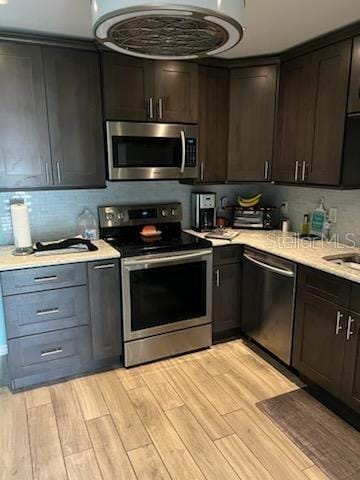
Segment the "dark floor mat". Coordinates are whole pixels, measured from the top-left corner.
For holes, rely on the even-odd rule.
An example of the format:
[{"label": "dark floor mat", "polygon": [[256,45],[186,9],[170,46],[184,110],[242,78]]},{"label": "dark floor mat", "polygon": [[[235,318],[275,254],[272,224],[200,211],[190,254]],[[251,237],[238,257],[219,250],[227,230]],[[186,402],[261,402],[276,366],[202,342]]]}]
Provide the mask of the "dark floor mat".
[{"label": "dark floor mat", "polygon": [[330,478],[334,480],[351,480],[360,479],[360,433],[338,417],[305,391],[300,389],[259,403],[256,406],[264,413]]}]

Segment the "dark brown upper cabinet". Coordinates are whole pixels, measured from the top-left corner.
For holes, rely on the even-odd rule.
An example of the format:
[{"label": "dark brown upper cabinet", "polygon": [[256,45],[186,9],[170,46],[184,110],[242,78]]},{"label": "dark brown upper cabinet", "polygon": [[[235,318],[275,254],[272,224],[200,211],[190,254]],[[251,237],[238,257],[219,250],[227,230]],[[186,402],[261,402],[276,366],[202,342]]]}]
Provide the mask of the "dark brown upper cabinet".
[{"label": "dark brown upper cabinet", "polygon": [[360,37],[354,38],[353,44],[352,65],[351,70],[350,89],[349,93],[348,112],[351,113],[360,113]]},{"label": "dark brown upper cabinet", "polygon": [[310,60],[308,56],[304,56],[281,64],[278,112],[277,132],[274,165],[272,178],[276,181],[289,183],[298,181],[299,177],[299,166],[302,166],[305,161],[306,127],[308,115],[308,84],[310,73]]},{"label": "dark brown upper cabinet", "polygon": [[198,65],[186,62],[162,61],[153,61],[138,59],[117,54],[105,52],[103,56],[103,76],[105,116],[106,120],[119,120],[194,123],[198,123]]},{"label": "dark brown upper cabinet", "polygon": [[351,40],[332,45],[283,64],[281,70],[278,122],[275,163],[273,180],[280,182],[320,185],[331,185],[336,186],[342,184],[342,161],[346,115],[346,110],[350,69]]},{"label": "dark brown upper cabinet", "polygon": [[157,104],[156,106],[157,118],[159,121],[188,123],[198,123],[198,91],[199,87],[198,82],[198,65],[185,62],[164,61],[154,62],[155,84],[154,92]]},{"label": "dark brown upper cabinet", "polygon": [[229,71],[226,69],[207,67],[200,67],[199,100],[199,132],[200,182],[225,182],[227,178],[228,129],[229,117]]},{"label": "dark brown upper cabinet", "polygon": [[154,83],[153,66],[153,62],[128,56],[105,52],[102,57],[103,61],[103,88],[104,112],[106,120],[129,120],[138,121],[155,120],[155,107],[153,95]]},{"label": "dark brown upper cabinet", "polygon": [[52,183],[51,163],[45,90],[43,71],[42,51],[40,47],[5,43],[0,43],[0,189],[19,188],[49,187]]},{"label": "dark brown upper cabinet", "polygon": [[45,73],[52,158],[52,165],[54,184],[58,186],[80,187],[105,186],[105,166],[103,132],[102,124],[101,85],[99,58],[97,53],[55,48],[45,48],[44,53]]},{"label": "dark brown upper cabinet", "polygon": [[312,57],[309,104],[307,150],[305,159],[307,163],[301,173],[301,180],[310,184],[327,185],[337,185],[341,183],[341,170],[348,92],[351,52],[351,41],[349,40],[324,48],[313,53]]},{"label": "dark brown upper cabinet", "polygon": [[231,73],[230,100],[229,142],[228,181],[269,181],[273,156],[273,148],[275,117],[277,78],[277,65],[270,65],[248,68],[234,69]]}]

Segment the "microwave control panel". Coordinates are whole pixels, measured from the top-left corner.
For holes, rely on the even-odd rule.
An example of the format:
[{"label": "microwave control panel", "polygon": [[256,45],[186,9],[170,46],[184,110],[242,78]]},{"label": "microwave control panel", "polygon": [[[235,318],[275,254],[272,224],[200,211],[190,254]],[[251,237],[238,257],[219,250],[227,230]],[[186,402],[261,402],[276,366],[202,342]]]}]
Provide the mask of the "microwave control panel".
[{"label": "microwave control panel", "polygon": [[186,141],[186,166],[189,167],[196,167],[197,161],[197,140],[194,138],[187,138]]}]

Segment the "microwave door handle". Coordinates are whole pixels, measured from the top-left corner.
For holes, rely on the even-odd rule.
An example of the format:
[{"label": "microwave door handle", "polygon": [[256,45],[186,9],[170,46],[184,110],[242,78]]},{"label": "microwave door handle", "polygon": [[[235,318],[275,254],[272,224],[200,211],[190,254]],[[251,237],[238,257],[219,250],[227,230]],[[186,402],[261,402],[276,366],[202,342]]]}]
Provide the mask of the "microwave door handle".
[{"label": "microwave door handle", "polygon": [[185,132],[182,130],[181,129],[180,135],[182,147],[182,155],[181,170],[181,174],[183,174],[185,170],[186,154],[186,141]]}]

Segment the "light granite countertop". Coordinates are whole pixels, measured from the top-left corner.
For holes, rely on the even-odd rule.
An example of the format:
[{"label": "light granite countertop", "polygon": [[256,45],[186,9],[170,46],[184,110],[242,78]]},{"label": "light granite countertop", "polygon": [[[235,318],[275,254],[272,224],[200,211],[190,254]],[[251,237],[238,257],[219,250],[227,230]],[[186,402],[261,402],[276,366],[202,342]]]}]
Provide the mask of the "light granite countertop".
[{"label": "light granite countertop", "polygon": [[[312,242],[295,238],[293,233],[283,233],[279,231],[261,231],[235,230],[239,235],[230,242],[225,240],[216,240],[210,239],[214,247],[237,244],[255,248],[300,264],[308,266],[349,280],[355,282],[360,283],[360,271],[348,267],[335,264],[324,259],[323,257],[347,253],[356,253],[360,254],[360,248],[345,245],[333,242],[324,242],[320,241]],[[192,230],[186,230],[186,232],[200,237],[205,238],[205,234],[196,232]]]},{"label": "light granite countertop", "polygon": [[92,242],[98,247],[97,251],[53,255],[37,256],[33,254],[26,256],[15,256],[11,254],[14,249],[14,246],[8,246],[0,247],[0,271],[5,271],[22,269],[39,267],[56,265],[76,263],[98,261],[102,260],[120,258],[120,253],[103,240],[99,240]]},{"label": "light granite countertop", "polygon": [[[273,232],[241,230],[236,230],[238,236],[230,242],[225,240],[211,240],[214,247],[238,244],[258,249],[298,263],[330,273],[360,284],[360,271],[327,261],[322,257],[346,253],[360,253],[360,248],[353,247],[333,242],[308,242],[294,237],[292,233],[285,234],[278,231]],[[121,253],[102,240],[98,240],[93,243],[98,247],[98,251],[55,255],[38,256],[34,255],[20,257],[12,256],[13,246],[0,247],[0,271],[14,270],[64,264],[87,262],[119,258]],[[206,234],[188,230],[184,230],[188,233],[204,238]]]}]

